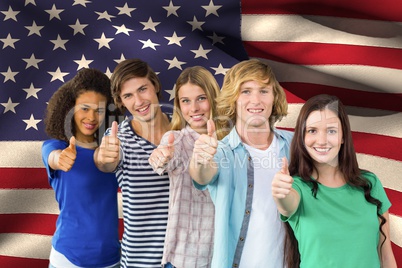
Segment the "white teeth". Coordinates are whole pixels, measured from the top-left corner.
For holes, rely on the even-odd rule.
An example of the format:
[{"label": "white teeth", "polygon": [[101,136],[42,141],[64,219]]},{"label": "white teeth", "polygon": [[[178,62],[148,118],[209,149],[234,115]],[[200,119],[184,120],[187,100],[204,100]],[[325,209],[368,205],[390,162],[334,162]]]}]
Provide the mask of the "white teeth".
[{"label": "white teeth", "polygon": [[257,113],[262,112],[262,109],[249,109],[249,112],[253,113]]},{"label": "white teeth", "polygon": [[192,118],[197,119],[202,117],[202,115],[195,115],[191,116]]},{"label": "white teeth", "polygon": [[328,152],[329,150],[329,148],[315,148],[316,151],[321,152]]},{"label": "white teeth", "polygon": [[137,110],[141,111],[140,112],[146,111],[145,110],[149,107],[145,107]]}]

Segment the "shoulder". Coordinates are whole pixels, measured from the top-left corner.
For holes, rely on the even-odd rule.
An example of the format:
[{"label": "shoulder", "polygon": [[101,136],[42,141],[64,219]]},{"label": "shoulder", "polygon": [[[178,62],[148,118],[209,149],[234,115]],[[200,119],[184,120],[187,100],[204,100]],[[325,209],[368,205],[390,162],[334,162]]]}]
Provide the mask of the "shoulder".
[{"label": "shoulder", "polygon": [[293,138],[294,134],[294,132],[286,130],[280,129],[275,129],[275,133],[277,133],[277,135],[281,138],[285,140],[291,140]]},{"label": "shoulder", "polygon": [[306,184],[303,179],[299,176],[293,176],[292,175],[293,181],[294,179],[293,184],[300,185],[306,185]]},{"label": "shoulder", "polygon": [[310,192],[311,188],[311,182],[307,182],[306,180],[301,177],[297,175],[294,175],[293,177],[292,175],[293,181],[294,179],[293,184],[297,185],[301,188],[305,188],[309,189]]},{"label": "shoulder", "polygon": [[51,139],[43,142],[42,147],[43,148],[49,148],[62,149],[66,148],[68,145],[66,141],[59,140],[55,139]]},{"label": "shoulder", "polygon": [[55,139],[51,139],[43,142],[41,150],[42,158],[44,162],[47,165],[48,158],[52,151],[58,150],[62,150],[66,148],[67,148],[68,145],[67,142],[60,140]]},{"label": "shoulder", "polygon": [[363,170],[361,172],[362,177],[368,180],[371,184],[373,188],[377,185],[381,183],[379,179],[376,175],[376,174],[373,173],[369,171]]}]

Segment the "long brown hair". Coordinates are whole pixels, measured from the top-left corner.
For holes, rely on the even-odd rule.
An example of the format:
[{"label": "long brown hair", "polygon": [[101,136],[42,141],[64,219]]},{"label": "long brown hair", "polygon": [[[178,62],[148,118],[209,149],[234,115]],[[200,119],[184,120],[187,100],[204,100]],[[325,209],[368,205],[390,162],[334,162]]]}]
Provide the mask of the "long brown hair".
[{"label": "long brown hair", "polygon": [[[379,229],[381,233],[385,236],[382,227],[386,221],[380,213],[382,203],[371,195],[372,186],[370,181],[362,175],[369,172],[359,168],[350,128],[349,118],[341,101],[335,96],[323,94],[310,98],[302,107],[297,120],[293,139],[291,144],[290,153],[290,157],[291,161],[289,165],[289,171],[291,176],[297,176],[301,177],[303,181],[310,185],[313,197],[316,197],[318,189],[318,182],[310,177],[314,170],[317,171],[312,160],[305,147],[304,140],[306,129],[306,122],[309,115],[314,111],[320,111],[328,109],[337,114],[341,124],[342,129],[343,141],[338,155],[339,159],[339,169],[344,176],[346,183],[351,186],[362,189],[364,193],[365,198],[368,202],[377,206],[377,215],[381,221]],[[287,224],[287,236],[284,249],[288,251],[287,263],[289,268],[299,267],[300,258],[295,237],[291,228]]]}]

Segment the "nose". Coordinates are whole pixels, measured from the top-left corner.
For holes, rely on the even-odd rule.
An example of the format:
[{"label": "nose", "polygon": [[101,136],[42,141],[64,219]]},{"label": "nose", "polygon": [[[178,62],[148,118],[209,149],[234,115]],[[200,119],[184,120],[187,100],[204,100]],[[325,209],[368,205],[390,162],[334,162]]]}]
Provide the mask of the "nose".
[{"label": "nose", "polygon": [[317,136],[317,143],[321,145],[325,145],[326,144],[328,139],[327,134],[327,132],[325,131],[320,131]]},{"label": "nose", "polygon": [[191,107],[190,107],[192,112],[195,112],[199,110],[199,106],[197,102],[196,103],[195,101],[191,103]]},{"label": "nose", "polygon": [[143,100],[139,94],[135,94],[133,95],[134,99],[134,102],[136,106],[141,106],[143,101]]},{"label": "nose", "polygon": [[256,92],[253,91],[250,95],[250,102],[254,104],[258,104],[260,103],[260,99],[261,99],[259,94],[260,93]]},{"label": "nose", "polygon": [[88,113],[87,114],[87,118],[91,121],[95,121],[97,117],[97,111],[93,109],[90,109]]}]

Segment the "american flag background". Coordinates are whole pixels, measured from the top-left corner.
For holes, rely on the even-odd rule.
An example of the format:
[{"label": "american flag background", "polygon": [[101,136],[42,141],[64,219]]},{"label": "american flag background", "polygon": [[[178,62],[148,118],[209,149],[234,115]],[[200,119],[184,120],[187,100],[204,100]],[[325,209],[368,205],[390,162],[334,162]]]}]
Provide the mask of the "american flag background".
[{"label": "american flag background", "polygon": [[390,210],[391,238],[397,262],[402,268],[402,7],[401,0],[325,0],[242,0],[135,0],[93,1],[85,0],[1,0],[0,5],[0,262],[0,267],[47,267],[58,208],[41,159],[41,144],[47,137],[44,131],[43,116],[49,98],[57,88],[76,74],[77,70],[87,67],[96,68],[110,76],[119,61],[129,58],[140,58],[148,62],[160,77],[164,91],[163,102],[172,104],[176,79],[184,68],[195,65],[202,65],[212,72],[221,85],[226,71],[237,62],[249,58],[261,58],[271,65],[279,81],[286,91],[289,104],[289,116],[277,124],[279,128],[293,129],[298,112],[305,100],[314,95],[324,93],[337,95],[348,108],[358,160],[361,167],[376,173],[382,182],[393,205]]}]

